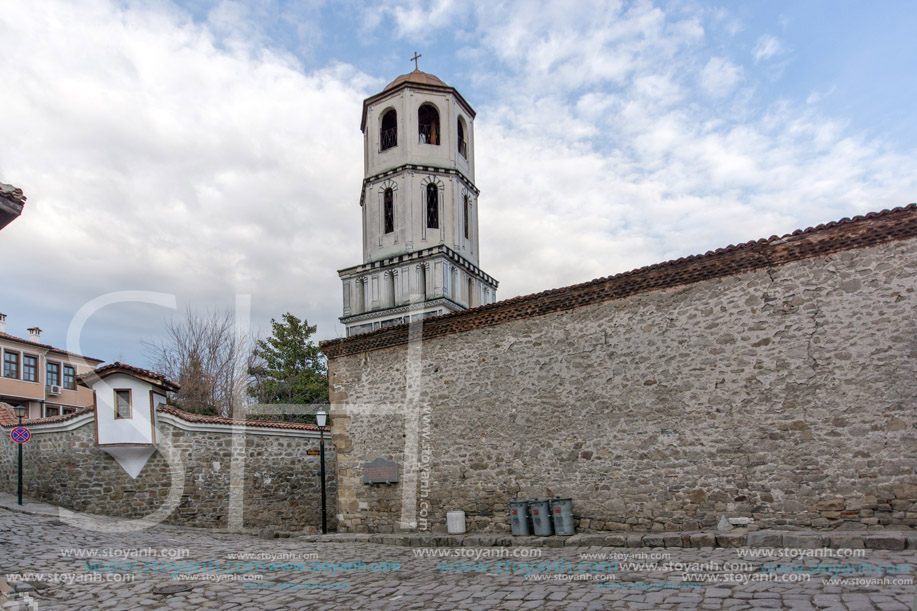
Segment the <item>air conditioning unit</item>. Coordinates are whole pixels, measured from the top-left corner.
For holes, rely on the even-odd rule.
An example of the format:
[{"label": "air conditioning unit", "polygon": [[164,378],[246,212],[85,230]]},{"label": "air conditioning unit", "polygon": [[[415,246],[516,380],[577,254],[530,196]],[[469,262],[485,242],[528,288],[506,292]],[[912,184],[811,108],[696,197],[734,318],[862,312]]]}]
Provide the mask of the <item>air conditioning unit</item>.
[{"label": "air conditioning unit", "polygon": [[61,386],[57,385],[49,385],[48,387],[48,391],[51,396],[59,396],[61,393]]}]

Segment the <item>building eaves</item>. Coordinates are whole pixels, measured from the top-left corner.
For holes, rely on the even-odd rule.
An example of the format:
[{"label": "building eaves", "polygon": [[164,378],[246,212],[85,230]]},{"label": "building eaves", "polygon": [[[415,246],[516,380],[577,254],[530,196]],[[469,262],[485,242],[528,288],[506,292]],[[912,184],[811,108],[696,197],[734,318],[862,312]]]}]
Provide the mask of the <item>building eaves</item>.
[{"label": "building eaves", "polygon": [[0,339],[3,339],[31,346],[43,348],[51,352],[98,363],[104,362],[104,360],[75,353],[60,349],[50,345],[28,340],[8,334],[4,332],[0,332]]},{"label": "building eaves", "polygon": [[156,412],[170,414],[179,418],[187,422],[209,424],[214,424],[230,426],[243,426],[247,427],[319,431],[319,427],[314,424],[287,422],[280,421],[226,418],[218,416],[211,416],[187,412],[171,406],[159,406]]},{"label": "building eaves", "polygon": [[[420,328],[412,330],[411,338],[428,340],[501,324],[516,320],[532,318],[598,303],[625,298],[636,294],[679,287],[706,280],[784,265],[796,261],[917,237],[917,203],[902,207],[843,219],[781,236],[774,236],[648,266],[584,283],[514,298],[479,307],[427,319]],[[320,342],[321,351],[330,359],[403,345],[409,342],[409,322],[359,335]]]},{"label": "building eaves", "polygon": [[[67,414],[42,418],[32,419],[23,419],[23,424],[35,425],[56,423],[66,421],[77,417],[86,413],[92,412],[94,408],[89,407],[85,408],[81,408]],[[8,428],[18,426],[19,421],[14,412],[13,407],[5,403],[0,403],[0,426]]]},{"label": "building eaves", "polygon": [[178,392],[180,389],[180,385],[168,379],[163,374],[118,362],[117,362],[95,369],[94,371],[85,373],[79,376],[80,385],[87,386],[96,380],[117,374],[123,374],[130,375],[141,378],[167,392]]}]

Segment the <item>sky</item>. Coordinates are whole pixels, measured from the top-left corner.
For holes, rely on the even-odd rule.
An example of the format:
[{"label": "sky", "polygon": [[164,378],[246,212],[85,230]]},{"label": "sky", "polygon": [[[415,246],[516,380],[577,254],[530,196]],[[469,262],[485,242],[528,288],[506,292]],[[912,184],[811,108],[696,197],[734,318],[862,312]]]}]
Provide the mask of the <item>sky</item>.
[{"label": "sky", "polygon": [[341,287],[336,270],[362,262],[359,199],[362,177],[361,102],[413,67],[410,56],[421,53],[420,67],[458,89],[474,108],[481,268],[499,281],[498,300],[546,290],[917,200],[917,130],[912,101],[917,98],[917,15],[911,2],[887,0],[879,5],[848,1],[690,2],[331,1],[0,0],[0,181],[22,188],[29,200],[21,217],[0,232],[0,312],[8,314],[8,332],[21,337],[35,324],[43,329],[42,341],[74,350],[66,335],[74,319],[85,320],[78,347],[86,355],[149,367],[150,356],[141,343],[158,340],[171,316],[179,320],[185,308],[230,309],[249,300],[243,318],[261,335],[286,311],[317,325],[316,340],[343,336]]}]

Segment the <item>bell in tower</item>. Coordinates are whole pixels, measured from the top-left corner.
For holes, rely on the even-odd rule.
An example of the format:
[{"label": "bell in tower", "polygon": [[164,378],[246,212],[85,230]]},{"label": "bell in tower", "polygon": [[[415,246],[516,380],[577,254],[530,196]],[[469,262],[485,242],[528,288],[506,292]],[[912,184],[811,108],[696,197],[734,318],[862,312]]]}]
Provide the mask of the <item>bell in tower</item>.
[{"label": "bell in tower", "polygon": [[343,284],[343,321],[348,336],[495,302],[498,282],[479,269],[479,248],[477,207],[479,192],[474,183],[474,111],[460,93],[435,76],[416,69],[395,79],[377,94],[364,100],[361,126],[364,136],[364,176],[360,204],[362,211],[363,263],[338,271]]}]

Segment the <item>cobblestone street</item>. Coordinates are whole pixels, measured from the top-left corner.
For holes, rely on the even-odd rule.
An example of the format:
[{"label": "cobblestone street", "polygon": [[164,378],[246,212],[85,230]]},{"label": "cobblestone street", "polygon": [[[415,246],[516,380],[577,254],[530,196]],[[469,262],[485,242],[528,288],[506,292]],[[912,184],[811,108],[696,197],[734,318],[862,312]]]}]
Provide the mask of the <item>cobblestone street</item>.
[{"label": "cobblestone street", "polygon": [[[915,551],[862,550],[861,558],[750,559],[741,557],[736,549],[608,548],[591,547],[423,548],[361,543],[324,543],[296,537],[267,540],[252,536],[160,525],[145,530],[116,534],[87,530],[47,515],[36,515],[0,510],[2,589],[9,599],[2,608],[23,609],[434,609],[785,609],[911,610],[914,599],[913,570]],[[897,567],[894,574],[852,575],[828,568],[848,566]],[[793,568],[779,574],[775,564]]]}]

